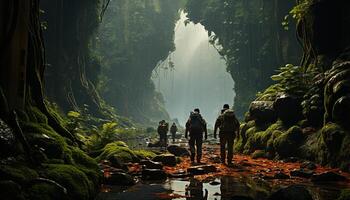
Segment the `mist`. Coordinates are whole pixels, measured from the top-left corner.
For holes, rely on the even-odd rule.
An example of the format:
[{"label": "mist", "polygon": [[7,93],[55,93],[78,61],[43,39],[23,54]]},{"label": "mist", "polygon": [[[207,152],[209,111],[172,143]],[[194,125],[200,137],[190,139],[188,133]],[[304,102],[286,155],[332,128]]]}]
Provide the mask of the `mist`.
[{"label": "mist", "polygon": [[169,57],[154,70],[152,79],[156,86],[156,90],[163,95],[165,102],[165,106],[172,119],[177,119],[182,126],[188,118],[190,111],[198,107],[209,125],[213,124],[221,109],[223,104],[226,103],[233,105],[233,101],[235,94],[234,89],[234,82],[231,76],[226,70],[226,65],[225,61],[218,53],[214,46],[209,43],[208,33],[202,25],[190,23],[185,25],[187,19],[186,14],[182,12],[175,29],[175,42],[176,50],[169,55]]}]

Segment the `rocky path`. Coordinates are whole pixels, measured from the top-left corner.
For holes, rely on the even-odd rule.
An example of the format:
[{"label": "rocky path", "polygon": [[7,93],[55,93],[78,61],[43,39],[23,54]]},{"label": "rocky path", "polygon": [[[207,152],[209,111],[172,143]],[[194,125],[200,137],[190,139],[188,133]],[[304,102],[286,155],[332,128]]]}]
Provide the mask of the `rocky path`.
[{"label": "rocky path", "polygon": [[156,162],[143,161],[140,163],[129,164],[128,169],[128,173],[134,177],[138,177],[140,181],[130,188],[124,187],[116,192],[113,191],[113,187],[103,187],[103,192],[108,193],[115,192],[115,194],[109,194],[109,198],[103,196],[98,199],[124,199],[129,195],[136,195],[133,199],[235,199],[232,197],[237,197],[237,199],[269,199],[271,200],[285,198],[280,195],[285,195],[290,196],[288,191],[295,195],[301,195],[301,198],[297,197],[293,197],[290,199],[301,199],[326,200],[337,199],[342,189],[350,188],[350,174],[342,172],[338,169],[333,169],[319,166],[311,162],[298,160],[297,158],[290,158],[284,161],[275,161],[264,159],[253,159],[249,156],[239,155],[234,155],[234,166],[228,166],[220,163],[219,153],[219,149],[217,145],[205,145],[203,149],[203,158],[201,164],[193,164],[188,157],[181,157],[181,161],[175,166],[170,155],[164,160],[156,160],[163,162],[163,166]]}]

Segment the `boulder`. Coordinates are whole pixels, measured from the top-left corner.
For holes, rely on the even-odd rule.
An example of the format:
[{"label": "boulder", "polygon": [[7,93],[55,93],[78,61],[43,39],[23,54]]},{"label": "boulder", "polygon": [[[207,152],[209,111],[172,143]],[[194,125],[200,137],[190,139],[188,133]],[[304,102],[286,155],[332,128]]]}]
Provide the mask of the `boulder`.
[{"label": "boulder", "polygon": [[292,170],[290,173],[291,176],[298,177],[307,178],[311,178],[313,176],[314,172],[309,170],[301,169],[294,169],[296,170]]},{"label": "boulder", "polygon": [[150,160],[141,160],[139,164],[143,166],[147,169],[163,169],[163,165],[159,162],[155,162]]},{"label": "boulder", "polygon": [[171,154],[160,154],[162,155],[157,155],[157,156],[153,158],[153,161],[157,162],[161,162],[163,165],[168,166],[172,166],[170,167],[176,166],[177,163],[175,155]]},{"label": "boulder", "polygon": [[217,170],[217,168],[213,165],[201,165],[197,166],[189,167],[187,170],[188,173],[195,175],[199,175],[206,174],[214,172],[218,171]]},{"label": "boulder", "polygon": [[304,169],[313,170],[315,170],[317,167],[315,163],[308,161],[304,162],[303,162],[300,167]]},{"label": "boulder", "polygon": [[104,178],[104,182],[109,185],[114,185],[129,186],[134,185],[136,183],[134,179],[131,175],[125,173],[119,172],[110,172],[109,175]]},{"label": "boulder", "polygon": [[173,173],[169,174],[169,177],[174,178],[184,178],[192,176],[192,175],[183,170],[179,170]]},{"label": "boulder", "polygon": [[277,120],[277,116],[275,111],[273,107],[273,101],[254,101],[250,104],[249,111],[249,115],[250,119],[254,119],[257,124],[266,124],[273,123]]},{"label": "boulder", "polygon": [[314,182],[333,182],[342,181],[346,181],[347,179],[346,177],[334,172],[323,172],[325,173],[317,174],[316,174],[311,177],[311,181]]},{"label": "boulder", "polygon": [[186,148],[178,146],[179,145],[171,145],[167,147],[168,152],[170,152],[170,153],[175,155],[176,156],[189,156],[190,154],[190,153]]},{"label": "boulder", "polygon": [[274,193],[269,197],[268,196],[268,200],[313,200],[313,199],[310,193],[304,186],[298,185],[293,185],[286,188],[280,189]]},{"label": "boulder", "polygon": [[123,160],[119,159],[121,158],[115,155],[114,155],[110,157],[109,160],[110,163],[112,167],[119,168],[119,169],[128,170],[128,168],[126,164],[121,161]]},{"label": "boulder", "polygon": [[167,179],[167,175],[164,170],[160,169],[145,169],[143,170],[142,171],[142,179],[145,180],[163,180]]},{"label": "boulder", "polygon": [[294,124],[302,119],[303,117],[302,111],[301,100],[295,97],[284,94],[282,94],[277,98],[273,104],[273,107],[276,112],[278,118],[280,119],[286,124],[290,125]]}]

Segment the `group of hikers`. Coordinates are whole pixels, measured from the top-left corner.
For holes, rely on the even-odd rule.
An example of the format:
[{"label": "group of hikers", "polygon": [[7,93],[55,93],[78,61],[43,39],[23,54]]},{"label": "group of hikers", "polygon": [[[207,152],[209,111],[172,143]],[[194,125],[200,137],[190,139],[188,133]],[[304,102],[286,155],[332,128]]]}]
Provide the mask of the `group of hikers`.
[{"label": "group of hikers", "polygon": [[[167,144],[167,134],[169,131],[169,125],[165,120],[161,120],[163,121],[160,121],[158,126],[157,131],[159,135],[160,140],[159,138],[160,144],[162,146],[166,146]],[[173,142],[175,142],[176,132],[177,134],[178,129],[175,123],[174,122],[170,128],[170,132],[172,135]]]},{"label": "group of hikers", "polygon": [[[216,120],[214,128],[214,138],[217,139],[217,132],[219,133],[220,145],[220,153],[221,161],[224,165],[227,158],[227,165],[232,165],[233,155],[233,150],[234,140],[239,131],[240,124],[234,113],[233,109],[230,109],[229,105],[225,104],[221,110],[220,114]],[[200,113],[200,109],[196,108],[190,114],[189,118],[186,123],[185,136],[187,140],[189,135],[188,141],[190,149],[190,160],[194,163],[196,158],[197,163],[201,162],[202,155],[202,151],[203,135],[206,141],[208,137],[207,124]],[[168,124],[164,120],[159,123],[158,132],[160,136],[160,142],[166,144],[167,139],[166,135],[169,130]],[[174,142],[175,140],[175,135],[177,131],[177,128],[174,122],[170,129]]]}]

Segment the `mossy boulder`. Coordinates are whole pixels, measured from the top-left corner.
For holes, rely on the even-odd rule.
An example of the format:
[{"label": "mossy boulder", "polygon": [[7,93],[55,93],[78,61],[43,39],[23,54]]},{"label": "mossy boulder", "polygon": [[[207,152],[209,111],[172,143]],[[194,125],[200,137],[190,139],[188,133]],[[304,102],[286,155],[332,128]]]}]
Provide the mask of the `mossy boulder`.
[{"label": "mossy boulder", "polygon": [[62,188],[57,186],[58,185],[47,183],[42,182],[40,183],[36,183],[30,186],[31,187],[26,190],[26,195],[27,199],[34,200],[67,200],[68,198],[68,196],[66,188]]},{"label": "mossy boulder", "polygon": [[278,97],[275,101],[273,105],[273,107],[276,112],[278,118],[283,121],[283,123],[287,125],[291,125],[295,124],[303,118],[302,110],[301,101],[299,98],[292,96],[284,94]]},{"label": "mossy boulder", "polygon": [[249,111],[249,115],[251,119],[253,119],[256,123],[260,125],[273,123],[277,120],[277,116],[275,111],[273,108],[273,101],[254,101],[250,104]]},{"label": "mossy boulder", "polygon": [[303,142],[304,137],[302,133],[302,131],[299,126],[294,126],[290,128],[286,132],[282,134],[274,140],[273,145],[276,152],[279,156],[280,158],[284,158],[294,156],[298,153],[298,150],[301,145],[302,140]]},{"label": "mossy boulder", "polygon": [[133,151],[136,156],[141,160],[146,159],[152,159],[157,156],[157,154],[151,151],[143,150],[135,150]]},{"label": "mossy boulder", "polygon": [[254,159],[262,158],[266,158],[267,156],[266,151],[262,150],[256,150],[252,153],[251,157]]},{"label": "mossy boulder", "polygon": [[124,163],[131,162],[137,162],[140,160],[134,152],[127,147],[120,145],[120,142],[115,142],[107,144],[105,147],[104,146],[102,153],[95,159],[98,161],[104,160],[108,160],[112,157],[116,157],[121,161]]},{"label": "mossy boulder", "polygon": [[67,189],[67,194],[69,199],[84,200],[91,199],[96,195],[96,190],[93,183],[84,172],[75,167],[71,165],[59,164],[47,164],[41,172],[42,176],[53,180],[61,185]]},{"label": "mossy boulder", "polygon": [[14,164],[1,164],[0,167],[0,180],[11,180],[17,183],[21,184],[25,184],[38,177],[38,173],[35,170],[25,166],[28,164],[24,163],[16,163]]}]

